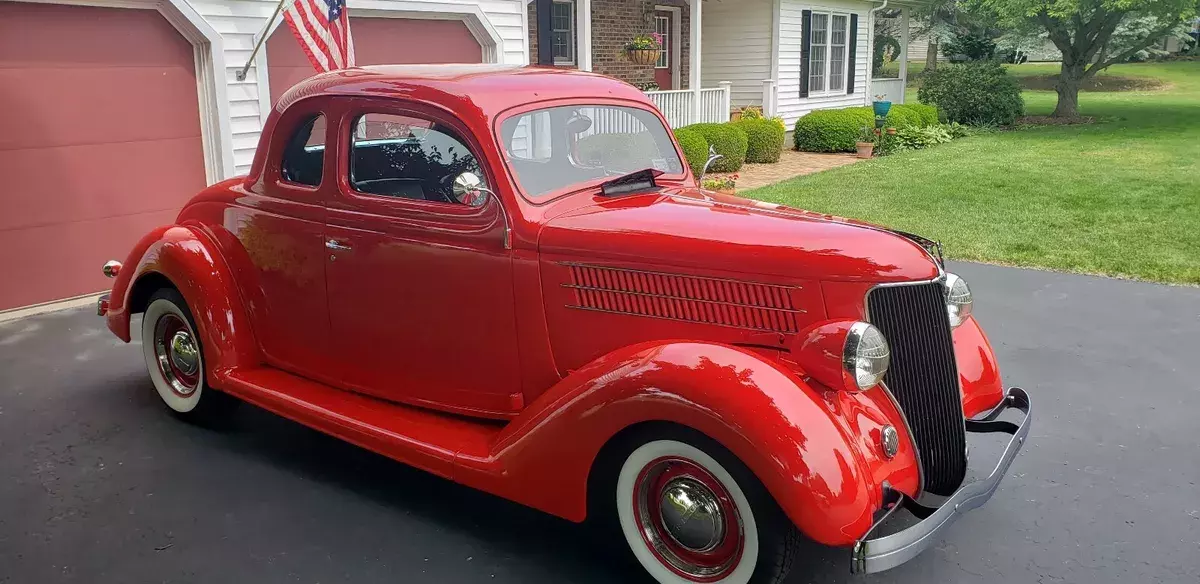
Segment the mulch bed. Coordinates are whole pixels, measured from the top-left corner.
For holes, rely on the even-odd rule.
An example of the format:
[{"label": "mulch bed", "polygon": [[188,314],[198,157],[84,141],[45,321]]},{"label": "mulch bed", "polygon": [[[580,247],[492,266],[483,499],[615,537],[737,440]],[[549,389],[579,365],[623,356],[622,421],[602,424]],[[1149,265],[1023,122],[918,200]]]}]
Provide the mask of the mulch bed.
[{"label": "mulch bed", "polygon": [[1067,118],[1057,118],[1049,116],[1038,116],[1024,116],[1016,119],[1013,126],[1049,126],[1070,125],[1089,124],[1094,123],[1095,118],[1091,116],[1079,116]]},{"label": "mulch bed", "polygon": [[[1081,91],[1102,92],[1141,91],[1160,90],[1165,88],[1167,84],[1160,80],[1153,78],[1112,76],[1100,75],[1084,80],[1081,87]],[[1042,90],[1053,91],[1059,75],[1037,75],[1018,78],[1022,88],[1030,90]]]}]

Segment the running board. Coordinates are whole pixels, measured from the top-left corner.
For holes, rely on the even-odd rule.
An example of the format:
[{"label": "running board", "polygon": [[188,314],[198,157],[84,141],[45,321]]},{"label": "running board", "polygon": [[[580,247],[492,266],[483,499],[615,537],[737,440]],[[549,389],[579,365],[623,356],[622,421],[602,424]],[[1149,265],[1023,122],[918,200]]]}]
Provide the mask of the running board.
[{"label": "running board", "polygon": [[[494,440],[505,426],[494,421],[477,422],[458,416],[394,403],[338,389],[269,367],[244,368],[229,370],[220,389],[276,414],[401,462],[450,479],[457,479],[455,459],[462,456],[486,460]],[[287,388],[286,394],[275,388]]]}]

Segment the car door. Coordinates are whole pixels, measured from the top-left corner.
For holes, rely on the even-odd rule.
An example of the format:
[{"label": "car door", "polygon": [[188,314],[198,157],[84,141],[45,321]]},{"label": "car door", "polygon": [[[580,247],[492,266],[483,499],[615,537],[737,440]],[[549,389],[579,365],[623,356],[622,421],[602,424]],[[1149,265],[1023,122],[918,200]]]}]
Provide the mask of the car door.
[{"label": "car door", "polygon": [[262,180],[224,211],[223,224],[238,242],[225,246],[251,317],[254,331],[268,364],[301,375],[321,379],[329,379],[329,320],[325,286],[325,198],[336,189],[335,162],[326,152],[328,118],[322,107],[328,100],[315,99],[292,106],[278,121],[269,142]]},{"label": "car door", "polygon": [[481,206],[470,206],[455,201],[452,181],[463,172],[471,172],[491,184],[477,154],[481,151],[460,122],[448,116],[392,99],[379,101],[350,99],[341,115],[338,140],[346,151],[339,157],[337,192],[329,204],[326,227],[328,294],[333,349],[342,367],[339,375],[345,387],[382,398],[471,414],[504,415],[519,409],[520,393],[511,257],[506,240],[506,217],[499,197],[480,197]]}]

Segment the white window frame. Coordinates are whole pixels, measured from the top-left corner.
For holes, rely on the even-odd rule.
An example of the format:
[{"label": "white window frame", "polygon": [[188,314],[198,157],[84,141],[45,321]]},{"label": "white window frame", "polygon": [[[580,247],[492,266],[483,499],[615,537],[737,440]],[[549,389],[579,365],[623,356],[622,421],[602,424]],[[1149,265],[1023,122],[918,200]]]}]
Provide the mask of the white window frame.
[{"label": "white window frame", "polygon": [[568,27],[566,30],[553,28],[553,18],[551,18],[551,33],[550,37],[552,41],[555,33],[566,32],[570,42],[571,57],[568,59],[557,57],[554,58],[554,65],[575,65],[577,53],[576,24],[576,6],[574,0],[554,0],[553,5],[565,5],[569,7],[570,13],[568,20]]},{"label": "white window frame", "polygon": [[[655,65],[655,69],[667,69],[671,68],[671,54],[672,42],[670,37],[672,36],[672,16],[666,15],[655,14],[654,18],[655,32],[661,35],[663,40],[659,52],[659,58]],[[666,25],[666,32],[658,30],[659,23],[665,21]]]},{"label": "white window frame", "polygon": [[[846,94],[846,89],[849,78],[850,67],[855,65],[850,62],[851,22],[851,13],[828,10],[814,10],[810,13],[814,16],[821,14],[827,17],[826,39],[824,45],[825,49],[823,74],[825,88],[816,92],[811,88],[812,72],[812,61],[809,62],[808,77],[803,81],[809,88],[808,97],[815,97]],[[842,87],[838,89],[830,89],[831,73],[831,65],[833,29],[832,28],[834,16],[841,16],[845,18],[846,26],[844,30],[845,34],[845,52],[843,56],[842,79]],[[808,33],[811,39],[811,30]]]}]

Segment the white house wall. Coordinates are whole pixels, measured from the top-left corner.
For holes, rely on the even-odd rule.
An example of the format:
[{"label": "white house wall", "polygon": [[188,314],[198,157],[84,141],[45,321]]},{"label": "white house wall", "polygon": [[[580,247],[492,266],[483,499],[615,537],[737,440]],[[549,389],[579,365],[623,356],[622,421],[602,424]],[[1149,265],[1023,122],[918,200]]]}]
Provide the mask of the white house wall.
[{"label": "white house wall", "polygon": [[762,104],[763,80],[771,78],[772,28],[772,0],[737,0],[739,1],[705,2],[703,6],[702,33],[702,87],[717,87],[720,81],[731,81],[731,104],[736,107]]},{"label": "white house wall", "polygon": [[[869,66],[870,54],[869,45],[868,12],[874,4],[862,2],[824,1],[818,4],[796,0],[778,0],[780,4],[779,19],[780,36],[778,66],[775,77],[778,81],[776,114],[782,116],[789,130],[799,117],[813,110],[866,105],[867,101],[867,84],[869,80]],[[856,52],[853,77],[854,93],[800,98],[800,71],[802,40],[802,10],[827,11],[858,14],[858,24]]]},{"label": "white house wall", "polygon": [[[277,4],[275,0],[188,0],[197,12],[222,36],[225,56],[228,109],[232,138],[233,161],[238,174],[247,172],[252,162],[267,111],[263,104],[268,103],[269,87],[261,86],[258,71],[252,65],[244,81],[236,81],[236,72],[246,63],[253,49],[257,34],[261,32]],[[525,39],[526,15],[524,0],[359,0],[350,0],[348,4],[351,14],[368,12],[382,16],[392,10],[417,13],[435,14],[439,12],[462,13],[476,5],[500,39],[493,56],[500,63],[523,64],[528,62],[527,43]],[[260,55],[256,64],[262,64]]]}]

